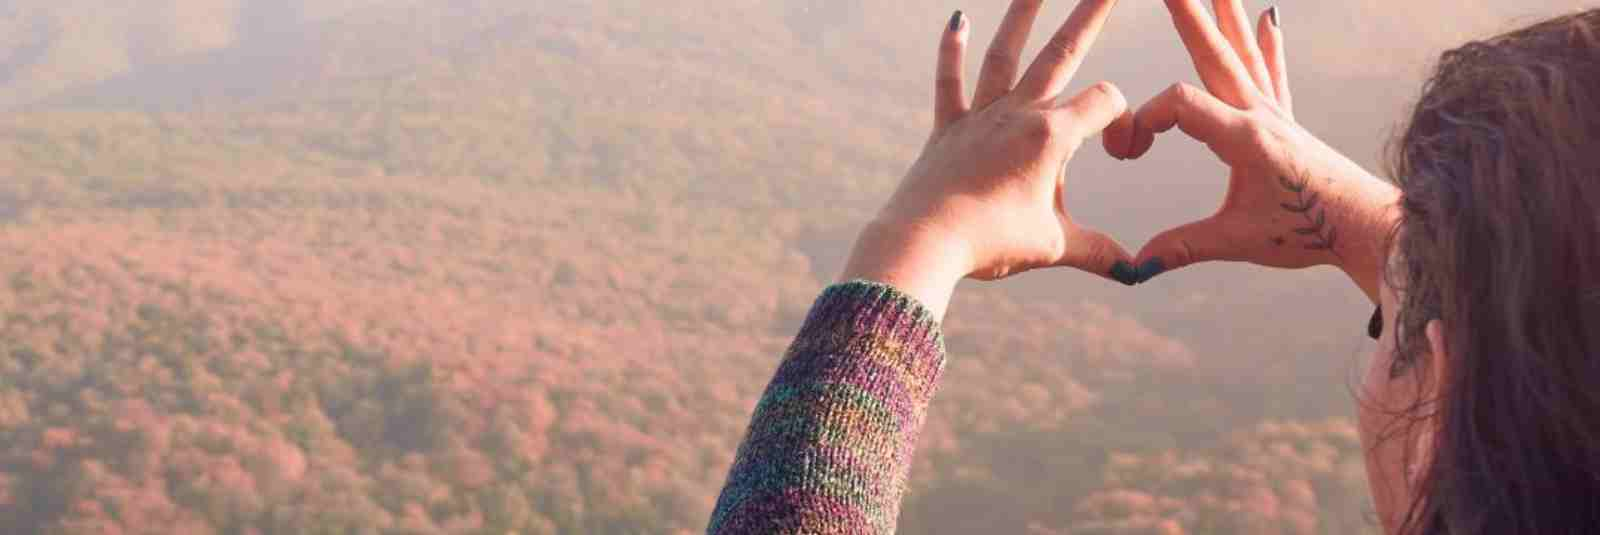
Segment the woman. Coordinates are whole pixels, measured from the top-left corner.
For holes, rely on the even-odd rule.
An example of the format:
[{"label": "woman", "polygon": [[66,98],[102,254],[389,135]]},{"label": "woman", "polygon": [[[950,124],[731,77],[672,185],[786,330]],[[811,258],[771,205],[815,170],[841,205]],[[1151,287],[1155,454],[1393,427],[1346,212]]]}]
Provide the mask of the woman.
[{"label": "woman", "polygon": [[[1066,265],[1132,284],[1201,261],[1237,261],[1284,268],[1336,265],[1380,307],[1372,325],[1381,347],[1364,382],[1358,413],[1375,507],[1386,533],[1407,535],[1593,532],[1600,523],[1600,422],[1600,336],[1600,155],[1590,148],[1600,131],[1600,9],[1564,17],[1447,53],[1395,148],[1397,188],[1372,176],[1294,123],[1277,10],[1268,10],[1252,33],[1240,0],[1217,0],[1215,21],[1196,0],[1166,1],[1206,88],[1177,85],[1131,114],[1114,86],[1103,83],[1058,105],[1056,98],[1095,38],[1115,0],[1084,0],[1019,82],[1017,60],[1041,1],[1016,0],[985,59],[973,102],[963,99],[961,72],[968,22],[957,12],[940,47],[935,130],[923,154],[879,216],[863,232],[839,284],[825,290],[765,394],[711,520],[710,533],[892,533],[914,445],[945,361],[939,322],[961,278],[995,279],[1037,268]],[[1062,166],[1086,137],[1103,130],[1107,151],[1122,159],[1148,152],[1156,134],[1176,128],[1205,143],[1232,169],[1226,201],[1213,217],[1163,233],[1132,258],[1109,238],[1077,225],[1059,203]]]}]

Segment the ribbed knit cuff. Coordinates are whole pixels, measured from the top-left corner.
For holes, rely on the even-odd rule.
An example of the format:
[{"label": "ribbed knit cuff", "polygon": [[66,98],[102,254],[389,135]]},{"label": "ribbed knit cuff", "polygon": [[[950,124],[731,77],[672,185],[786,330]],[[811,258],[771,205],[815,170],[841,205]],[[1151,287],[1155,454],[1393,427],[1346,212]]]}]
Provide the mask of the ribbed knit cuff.
[{"label": "ribbed knit cuff", "polygon": [[893,287],[877,283],[857,281],[829,287],[822,293],[754,411],[749,432],[739,451],[708,528],[708,534],[811,533],[893,533],[918,437],[944,367],[945,353],[939,322],[921,303]]},{"label": "ribbed knit cuff", "polygon": [[835,285],[826,288],[813,307],[796,340],[805,346],[793,348],[802,353],[822,353],[868,355],[880,358],[893,355],[905,371],[918,378],[916,395],[921,400],[928,399],[945,365],[946,354],[941,325],[928,308],[916,299],[889,285],[868,281],[859,280]]}]

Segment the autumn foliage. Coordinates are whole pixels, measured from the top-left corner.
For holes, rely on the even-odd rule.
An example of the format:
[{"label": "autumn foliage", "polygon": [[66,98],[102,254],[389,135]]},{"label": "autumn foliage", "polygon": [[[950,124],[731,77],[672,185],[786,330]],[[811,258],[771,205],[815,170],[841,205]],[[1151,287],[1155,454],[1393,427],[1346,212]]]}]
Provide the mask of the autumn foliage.
[{"label": "autumn foliage", "polygon": [[[277,55],[257,53],[256,35],[171,26],[180,36],[108,79],[50,78],[31,70],[8,87],[7,99],[53,92],[65,100],[0,119],[0,532],[69,534],[346,533],[693,533],[702,529],[757,398],[848,238],[915,148],[921,116],[888,95],[921,91],[922,70],[894,60],[898,46],[867,30],[904,18],[921,4],[828,2],[839,16],[742,0],[705,14],[653,2],[534,2],[341,3],[320,13],[312,2],[287,2],[309,45]],[[901,525],[905,533],[1172,534],[1339,534],[1370,531],[1359,448],[1351,422],[1318,411],[1265,411],[1259,403],[1282,392],[1234,382],[1218,367],[1240,367],[1101,299],[1034,299],[995,286],[962,291],[946,329],[952,360],[924,435]],[[110,102],[106,95],[144,86],[139,61],[168,64],[158,75],[187,81],[193,102]],[[307,69],[244,93],[206,84],[216,68],[245,60]],[[717,42],[751,32],[772,37],[737,50]],[[882,51],[839,60],[827,47]],[[198,0],[214,17],[244,16]],[[793,55],[796,44],[819,45],[817,56]],[[1276,340],[1238,341],[1247,350]]]}]

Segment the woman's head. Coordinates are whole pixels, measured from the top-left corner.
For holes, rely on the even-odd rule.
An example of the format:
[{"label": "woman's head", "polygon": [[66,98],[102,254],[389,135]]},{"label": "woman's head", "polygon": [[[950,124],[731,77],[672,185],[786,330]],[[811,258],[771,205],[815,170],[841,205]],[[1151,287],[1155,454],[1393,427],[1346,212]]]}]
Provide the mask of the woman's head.
[{"label": "woman's head", "polygon": [[1395,235],[1394,257],[1386,277],[1386,327],[1376,371],[1367,379],[1367,391],[1380,400],[1364,405],[1363,421],[1384,423],[1377,449],[1404,456],[1385,465],[1407,489],[1387,498],[1379,490],[1380,512],[1409,534],[1574,533],[1600,525],[1600,381],[1600,10],[1589,10],[1445,53],[1395,150],[1393,172],[1404,193],[1402,222]]}]

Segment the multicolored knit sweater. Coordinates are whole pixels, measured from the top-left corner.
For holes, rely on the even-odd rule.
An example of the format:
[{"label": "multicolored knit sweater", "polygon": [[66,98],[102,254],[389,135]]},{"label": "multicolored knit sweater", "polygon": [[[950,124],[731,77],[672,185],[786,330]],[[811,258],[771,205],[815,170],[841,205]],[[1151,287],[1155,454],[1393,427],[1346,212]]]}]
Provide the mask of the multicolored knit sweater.
[{"label": "multicolored knit sweater", "polygon": [[889,286],[859,281],[829,287],[818,300],[758,405],[708,526],[707,534],[893,534],[916,442],[945,362],[945,351],[939,322],[917,301]]}]

